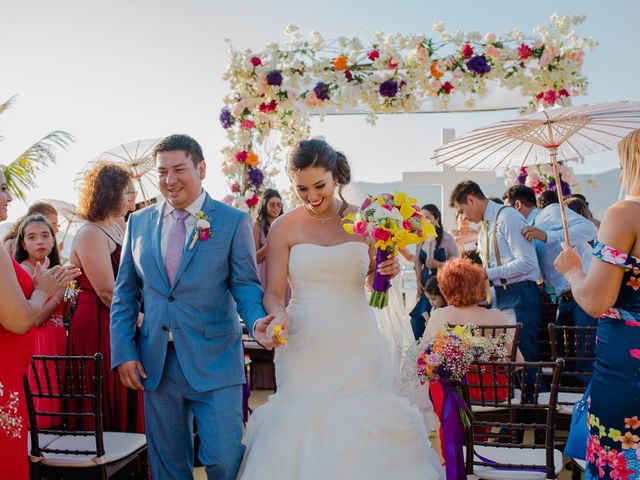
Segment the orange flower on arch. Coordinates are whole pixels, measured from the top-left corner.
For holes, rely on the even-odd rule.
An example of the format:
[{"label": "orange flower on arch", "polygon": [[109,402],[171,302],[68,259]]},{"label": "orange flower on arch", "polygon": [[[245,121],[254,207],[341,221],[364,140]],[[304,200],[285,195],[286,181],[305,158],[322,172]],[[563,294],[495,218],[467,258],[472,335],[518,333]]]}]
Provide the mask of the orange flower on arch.
[{"label": "orange flower on arch", "polygon": [[347,57],[343,55],[342,55],[333,60],[333,64],[334,68],[339,71],[344,70],[347,68]]},{"label": "orange flower on arch", "polygon": [[433,77],[437,79],[441,78],[444,74],[442,72],[438,70],[437,65],[438,67],[438,62],[434,60],[431,64],[430,70]]},{"label": "orange flower on arch", "polygon": [[246,157],[245,164],[252,168],[256,168],[258,166],[259,162],[259,156],[252,152],[248,152]]},{"label": "orange flower on arch", "polygon": [[634,416],[630,418],[625,418],[625,428],[627,428],[636,429],[640,427],[640,421],[637,416]]}]

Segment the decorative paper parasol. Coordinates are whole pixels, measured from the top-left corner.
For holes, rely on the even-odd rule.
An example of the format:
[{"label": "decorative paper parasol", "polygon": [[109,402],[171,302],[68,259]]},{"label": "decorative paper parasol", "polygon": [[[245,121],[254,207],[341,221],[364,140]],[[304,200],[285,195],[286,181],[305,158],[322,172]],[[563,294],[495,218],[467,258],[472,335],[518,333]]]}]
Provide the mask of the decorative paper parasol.
[{"label": "decorative paper parasol", "polygon": [[569,244],[569,235],[558,168],[558,161],[581,158],[587,155],[615,148],[620,140],[633,130],[640,128],[640,102],[621,101],[596,104],[591,104],[543,110],[511,120],[503,121],[481,129],[477,129],[450,142],[436,150],[433,157],[439,164],[445,163],[452,167],[471,170],[477,168],[491,169],[517,167],[542,163],[552,163],[561,208],[565,237]]},{"label": "decorative paper parasol", "polygon": [[43,199],[42,201],[47,203],[53,206],[57,211],[59,215],[63,217],[66,222],[66,226],[60,243],[64,242],[70,228],[74,224],[79,223],[83,220],[76,215],[76,207],[72,204],[68,202],[60,200],[54,199]]},{"label": "decorative paper parasol", "polygon": [[160,140],[160,138],[153,139],[139,140],[120,145],[101,154],[88,164],[81,172],[82,174],[98,162],[108,162],[121,165],[128,169],[132,177],[138,188],[138,194],[142,197],[142,201],[147,203],[159,193],[158,183],[154,160],[152,156],[153,149]]}]

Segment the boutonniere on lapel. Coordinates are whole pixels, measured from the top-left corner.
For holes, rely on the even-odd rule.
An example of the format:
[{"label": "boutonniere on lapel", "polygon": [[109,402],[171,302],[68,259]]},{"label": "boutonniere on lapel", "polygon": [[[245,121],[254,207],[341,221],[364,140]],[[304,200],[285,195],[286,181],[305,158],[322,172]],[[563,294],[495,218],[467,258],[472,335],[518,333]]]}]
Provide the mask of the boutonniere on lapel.
[{"label": "boutonniere on lapel", "polygon": [[194,230],[194,234],[188,250],[192,250],[195,246],[198,240],[206,241],[212,236],[211,231],[211,226],[207,215],[203,211],[199,211],[196,216],[196,222]]}]

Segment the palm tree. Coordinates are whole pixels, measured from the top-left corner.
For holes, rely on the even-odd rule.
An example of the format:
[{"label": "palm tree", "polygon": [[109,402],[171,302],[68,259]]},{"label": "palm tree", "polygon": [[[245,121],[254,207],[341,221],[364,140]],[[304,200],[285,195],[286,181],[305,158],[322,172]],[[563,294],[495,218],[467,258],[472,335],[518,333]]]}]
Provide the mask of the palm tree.
[{"label": "palm tree", "polygon": [[[12,195],[24,201],[26,198],[26,191],[36,187],[36,176],[48,166],[56,162],[55,146],[64,148],[74,141],[74,137],[65,131],[55,130],[44,137],[26,150],[16,159],[7,165],[0,165],[5,177],[6,184],[8,189]],[[0,114],[12,106],[15,101],[16,96],[14,96],[0,105]]]}]

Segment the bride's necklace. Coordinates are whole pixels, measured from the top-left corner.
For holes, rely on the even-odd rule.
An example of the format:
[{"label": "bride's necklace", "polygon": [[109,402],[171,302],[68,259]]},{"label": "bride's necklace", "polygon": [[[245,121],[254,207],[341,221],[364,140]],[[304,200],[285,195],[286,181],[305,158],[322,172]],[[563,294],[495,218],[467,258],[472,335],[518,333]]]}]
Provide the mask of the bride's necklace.
[{"label": "bride's necklace", "polygon": [[322,225],[326,223],[330,220],[337,216],[339,211],[339,207],[336,207],[336,212],[331,215],[327,217],[323,218],[319,218],[314,216],[307,208],[305,204],[303,204],[303,208],[305,212],[308,215],[315,220],[319,221]]}]

